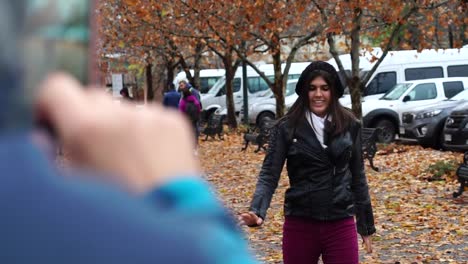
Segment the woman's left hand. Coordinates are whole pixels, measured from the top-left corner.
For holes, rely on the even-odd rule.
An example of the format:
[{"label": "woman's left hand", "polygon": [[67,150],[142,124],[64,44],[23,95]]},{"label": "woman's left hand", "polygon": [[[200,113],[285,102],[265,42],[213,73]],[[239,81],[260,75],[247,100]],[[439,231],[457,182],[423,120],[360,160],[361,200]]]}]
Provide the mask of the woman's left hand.
[{"label": "woman's left hand", "polygon": [[367,253],[372,253],[372,248],[371,237],[369,236],[361,236],[363,241],[363,244]]}]

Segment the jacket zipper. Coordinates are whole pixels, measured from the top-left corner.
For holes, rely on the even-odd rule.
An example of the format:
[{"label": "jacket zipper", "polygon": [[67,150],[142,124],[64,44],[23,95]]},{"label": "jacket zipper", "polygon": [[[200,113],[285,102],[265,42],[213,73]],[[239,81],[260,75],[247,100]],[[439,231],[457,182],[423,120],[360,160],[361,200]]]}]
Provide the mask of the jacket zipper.
[{"label": "jacket zipper", "polygon": [[327,214],[325,218],[328,220],[330,215],[331,215],[330,211],[332,207],[333,199],[334,182],[334,180],[336,173],[336,166],[333,166],[331,181],[331,188],[330,192],[331,196],[331,199],[329,199],[330,203],[329,207],[328,205],[328,210]]},{"label": "jacket zipper", "polygon": [[327,164],[329,164],[329,161],[317,155],[311,151],[305,146],[304,146],[301,144],[295,144],[296,147],[301,150],[306,154],[311,157],[321,161]]}]

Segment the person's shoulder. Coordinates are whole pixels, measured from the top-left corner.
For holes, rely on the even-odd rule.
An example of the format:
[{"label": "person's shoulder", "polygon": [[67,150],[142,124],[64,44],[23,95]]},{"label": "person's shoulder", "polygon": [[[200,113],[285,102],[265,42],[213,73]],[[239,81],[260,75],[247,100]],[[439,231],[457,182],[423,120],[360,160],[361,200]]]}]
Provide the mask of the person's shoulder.
[{"label": "person's shoulder", "polygon": [[292,130],[294,125],[291,118],[288,116],[284,116],[284,117],[275,121],[275,123],[274,128],[275,126],[278,130],[283,132],[286,133],[291,130]]}]

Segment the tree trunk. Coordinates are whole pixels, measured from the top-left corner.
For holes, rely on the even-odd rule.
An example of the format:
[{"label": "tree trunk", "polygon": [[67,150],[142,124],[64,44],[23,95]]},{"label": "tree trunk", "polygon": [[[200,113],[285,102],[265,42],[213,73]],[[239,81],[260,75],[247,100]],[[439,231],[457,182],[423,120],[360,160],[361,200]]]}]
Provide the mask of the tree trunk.
[{"label": "tree trunk", "polygon": [[281,68],[281,58],[279,38],[275,37],[272,42],[275,46],[273,56],[272,54],[273,59],[274,73],[274,84],[273,91],[275,95],[276,101],[276,118],[280,118],[284,116],[284,102],[285,104],[283,81],[283,76]]},{"label": "tree trunk", "polygon": [[202,54],[205,46],[201,43],[197,43],[195,50],[194,65],[194,72],[193,81],[192,85],[193,85],[199,90],[201,90],[200,75],[200,65],[202,57]]},{"label": "tree trunk", "polygon": [[194,83],[194,79],[191,73],[190,72],[190,68],[187,63],[183,57],[180,57],[180,63],[182,67],[182,68],[186,74],[186,77],[189,82],[189,83],[193,84]]},{"label": "tree trunk", "polygon": [[362,120],[362,114],[361,93],[361,83],[360,78],[353,77],[349,80],[348,84],[350,89],[351,100],[352,104],[352,110],[356,117]]},{"label": "tree trunk", "polygon": [[351,50],[350,54],[352,66],[351,78],[347,80],[350,88],[352,106],[352,110],[358,119],[362,119],[361,91],[361,86],[360,71],[359,67],[360,61],[359,53],[360,45],[360,35],[362,11],[360,8],[354,8],[354,14],[353,23],[354,25],[351,32]]},{"label": "tree trunk", "polygon": [[232,55],[232,51],[228,48],[223,59],[224,67],[225,65],[226,75],[226,82],[225,86],[226,90],[226,95],[227,117],[227,121],[228,125],[232,128],[237,128],[237,122],[235,112],[234,100],[233,95],[233,81],[235,73],[235,70],[232,63],[233,61]]},{"label": "tree trunk", "polygon": [[152,66],[152,64],[148,62],[146,66],[146,74],[147,92],[147,97],[148,101],[153,101],[154,97],[153,85]]},{"label": "tree trunk", "polygon": [[174,65],[174,61],[173,60],[169,60],[166,64],[167,78],[166,87],[165,85],[164,92],[166,92],[167,91],[170,83],[172,83],[175,77],[175,73],[174,69],[175,69],[173,65]]}]

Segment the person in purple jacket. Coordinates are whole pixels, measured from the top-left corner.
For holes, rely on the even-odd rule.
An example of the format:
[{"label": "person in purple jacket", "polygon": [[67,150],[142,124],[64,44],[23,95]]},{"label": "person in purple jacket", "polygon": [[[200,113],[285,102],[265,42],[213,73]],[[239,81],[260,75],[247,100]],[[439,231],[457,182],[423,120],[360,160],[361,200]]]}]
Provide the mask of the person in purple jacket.
[{"label": "person in purple jacket", "polygon": [[[202,174],[198,160],[192,154],[193,142],[188,124],[178,112],[164,109],[159,105],[138,109],[126,102],[116,106],[104,90],[84,89],[75,79],[64,73],[52,74],[43,82],[34,99],[34,107],[26,100],[21,67],[15,53],[15,37],[21,16],[21,0],[0,2],[0,37],[8,36],[8,40],[0,41],[0,139],[0,263],[37,263],[60,264],[88,263],[137,264],[170,263],[174,264],[201,263],[251,264],[255,262],[248,252],[246,243],[232,218],[215,198],[207,183],[199,176]],[[54,127],[57,139],[64,147],[74,170],[60,170],[38,144],[47,144],[35,136],[36,130],[33,125],[33,111]]]},{"label": "person in purple jacket", "polygon": [[181,90],[182,94],[182,98],[180,102],[179,107],[180,111],[186,115],[192,125],[193,131],[195,135],[195,142],[197,146],[198,144],[199,131],[198,127],[200,116],[201,111],[201,107],[200,103],[192,92],[187,88],[184,88]]}]

